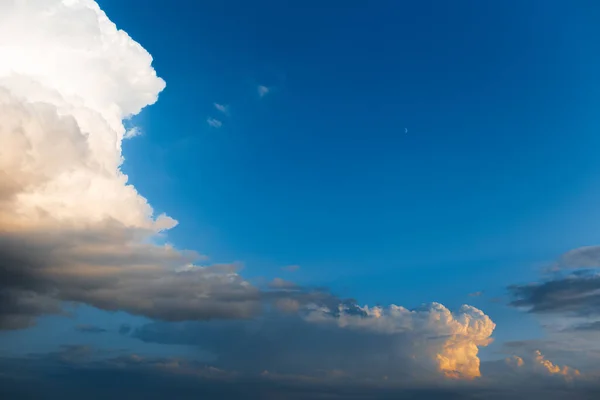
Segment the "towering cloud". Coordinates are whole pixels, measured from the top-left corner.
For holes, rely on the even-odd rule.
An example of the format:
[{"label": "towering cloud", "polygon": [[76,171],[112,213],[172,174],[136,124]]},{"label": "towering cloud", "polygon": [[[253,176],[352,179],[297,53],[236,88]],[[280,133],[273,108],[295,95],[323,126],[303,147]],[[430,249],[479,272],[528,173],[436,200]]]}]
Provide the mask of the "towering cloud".
[{"label": "towering cloud", "polygon": [[378,307],[356,307],[340,306],[336,311],[323,307],[314,309],[308,313],[307,320],[318,323],[333,323],[342,328],[363,330],[384,335],[395,335],[401,337],[403,342],[415,347],[416,354],[412,358],[423,357],[425,362],[431,360],[442,373],[451,378],[474,378],[480,376],[478,352],[478,346],[487,346],[490,342],[495,325],[490,318],[481,311],[471,306],[463,305],[457,313],[453,313],[441,304],[434,303],[414,310],[409,310],[400,306],[392,305],[386,308]]},{"label": "towering cloud", "polygon": [[175,226],[176,221],[165,215],[156,216],[145,198],[139,194],[120,170],[122,161],[121,144],[127,133],[121,121],[156,101],[165,84],[151,66],[152,58],[142,47],[112,23],[93,0],[38,0],[0,2],[0,188],[0,270],[3,276],[0,286],[0,328],[26,327],[37,314],[60,311],[58,300],[82,301],[104,309],[122,309],[133,313],[168,319],[200,319],[216,317],[246,317],[257,310],[257,291],[237,275],[235,266],[192,267],[197,255],[160,244],[159,233]]}]

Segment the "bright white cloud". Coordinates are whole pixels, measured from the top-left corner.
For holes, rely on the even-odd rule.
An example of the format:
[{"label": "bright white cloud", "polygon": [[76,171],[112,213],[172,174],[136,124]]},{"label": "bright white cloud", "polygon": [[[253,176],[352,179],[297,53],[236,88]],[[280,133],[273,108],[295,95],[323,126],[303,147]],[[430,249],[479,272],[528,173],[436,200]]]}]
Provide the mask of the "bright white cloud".
[{"label": "bright white cloud", "polygon": [[234,268],[182,268],[195,258],[170,247],[151,244],[163,240],[156,234],[174,227],[177,221],[165,215],[156,215],[146,199],[137,192],[120,169],[123,160],[121,146],[124,138],[134,136],[138,130],[126,131],[122,121],[156,101],[165,84],[152,67],[152,57],[145,49],[112,23],[93,0],[0,1],[0,268],[3,278],[0,284],[0,300],[10,301],[14,308],[0,308],[0,327],[16,327],[28,325],[31,316],[57,309],[53,299],[81,301],[106,309],[118,309],[159,318],[200,319],[216,316],[246,316],[257,309],[256,291],[238,276]]}]

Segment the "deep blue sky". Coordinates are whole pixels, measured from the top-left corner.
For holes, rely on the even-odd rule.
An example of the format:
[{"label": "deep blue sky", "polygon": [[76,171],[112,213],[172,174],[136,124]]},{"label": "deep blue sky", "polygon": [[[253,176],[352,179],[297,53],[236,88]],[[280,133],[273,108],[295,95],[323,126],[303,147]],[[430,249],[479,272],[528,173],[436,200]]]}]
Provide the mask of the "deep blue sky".
[{"label": "deep blue sky", "polygon": [[[279,268],[293,263],[302,266],[292,277],[299,283],[327,286],[362,303],[394,303],[412,306],[436,300],[453,307],[468,301],[480,307],[500,323],[496,336],[509,335],[508,312],[488,299],[503,294],[506,284],[531,280],[540,266],[573,247],[597,243],[600,194],[593,179],[600,171],[597,155],[599,120],[598,112],[600,56],[597,43],[600,3],[580,1],[581,8],[559,1],[446,2],[420,1],[332,2],[238,1],[191,1],[103,0],[99,3],[114,22],[151,52],[157,72],[168,84],[159,101],[135,120],[145,133],[125,144],[125,170],[134,184],[158,211],[164,211],[181,222],[168,237],[179,247],[197,249],[215,261],[241,261],[245,264],[244,276],[254,279],[292,276]],[[216,102],[229,105],[230,116],[222,116],[212,105]],[[215,116],[224,122],[220,129],[209,128],[206,119]],[[467,293],[485,289],[487,298],[468,298]],[[260,99],[258,85],[269,86],[270,92]]]}]

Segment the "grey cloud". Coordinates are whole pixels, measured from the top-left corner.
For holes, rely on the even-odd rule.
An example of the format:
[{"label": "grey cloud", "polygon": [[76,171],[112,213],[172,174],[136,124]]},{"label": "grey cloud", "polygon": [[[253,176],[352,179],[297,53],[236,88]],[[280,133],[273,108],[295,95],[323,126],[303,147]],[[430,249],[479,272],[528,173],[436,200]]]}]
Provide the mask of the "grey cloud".
[{"label": "grey cloud", "polygon": [[520,400],[541,398],[551,400],[573,399],[580,400],[596,399],[600,393],[598,382],[573,385],[532,379],[527,383],[507,381],[494,384],[484,381],[462,385],[437,385],[426,387],[416,384],[373,383],[363,379],[351,379],[335,374],[323,374],[310,376],[269,373],[249,375],[215,368],[208,364],[169,358],[151,358],[130,354],[108,357],[89,348],[71,346],[54,353],[26,358],[0,358],[0,397],[14,399],[26,398],[45,399],[80,399],[84,392],[87,399],[125,398],[132,399],[159,399],[166,398],[189,399],[284,399],[295,400],[332,399],[371,400],[444,399],[452,400],[465,399],[508,399]]},{"label": "grey cloud", "polygon": [[224,318],[246,318],[256,314],[261,308],[261,293],[242,279],[236,272],[238,267],[234,265],[216,265],[205,267],[178,268],[187,265],[196,256],[192,253],[180,252],[167,247],[144,243],[140,238],[144,232],[127,229],[116,223],[108,223],[99,228],[79,230],[56,230],[19,235],[0,235],[0,268],[3,278],[0,282],[0,328],[20,328],[29,326],[34,318],[42,313],[59,312],[59,300],[86,303],[104,310],[122,310],[130,313],[159,319],[174,320]]},{"label": "grey cloud", "polygon": [[595,268],[600,267],[600,246],[586,246],[574,249],[562,255],[556,265],[560,268]]},{"label": "grey cloud", "polygon": [[211,265],[202,267],[191,265],[200,255],[150,243],[153,234],[144,230],[127,228],[115,221],[107,221],[92,227],[37,230],[33,232],[0,234],[0,272],[3,278],[0,282],[0,329],[28,328],[40,314],[60,313],[60,301],[85,303],[107,311],[123,310],[132,314],[170,321],[249,318],[258,315],[270,304],[280,307],[292,304],[296,309],[307,304],[323,305],[335,309],[338,304],[351,301],[342,300],[321,289],[302,288],[282,280],[275,280],[269,289],[261,290],[245,281],[238,273],[239,266],[235,264]]},{"label": "grey cloud", "polygon": [[522,285],[513,285],[508,288],[513,299],[510,303],[511,306],[528,308],[529,312],[536,313],[554,313],[585,316],[600,315],[600,276],[583,271],[576,274],[556,278],[545,282]]},{"label": "grey cloud", "polygon": [[0,284],[0,329],[21,329],[33,325],[35,318],[43,314],[53,314],[60,313],[60,302],[54,299],[30,290],[25,290],[6,286],[6,282],[2,281]]},{"label": "grey cloud", "polygon": [[600,321],[594,321],[596,322],[585,323],[576,325],[570,329],[577,331],[600,331]]},{"label": "grey cloud", "polygon": [[215,356],[214,364],[220,368],[256,373],[266,370],[273,372],[288,374],[305,374],[314,372],[315,368],[326,370],[343,370],[348,373],[359,374],[364,377],[369,376],[381,379],[385,374],[401,379],[413,375],[427,373],[410,358],[410,347],[401,345],[403,339],[409,340],[408,336],[398,337],[376,335],[352,330],[342,330],[335,327],[308,323],[296,315],[282,316],[275,314],[270,314],[260,319],[248,321],[215,321],[210,323],[192,322],[174,324],[158,322],[140,326],[131,335],[146,342],[165,344],[194,345]]},{"label": "grey cloud", "polygon": [[[384,376],[397,381],[439,380],[451,370],[438,364],[440,354],[449,360],[461,353],[457,374],[473,377],[479,374],[479,361],[476,356],[478,345],[486,346],[493,325],[482,313],[479,317],[475,312],[452,314],[440,304],[414,311],[403,309],[396,314],[392,311],[362,309],[348,300],[345,306],[339,306],[332,311],[325,307],[304,309],[298,314],[284,315],[274,312],[265,314],[262,318],[246,321],[191,322],[174,324],[158,322],[140,326],[131,335],[145,342],[176,345],[197,346],[200,350],[213,356],[215,365],[222,368],[255,373],[264,370],[288,374],[310,374],[315,368],[338,371],[355,376],[366,377],[380,381]],[[447,348],[452,348],[455,352],[447,352]]]}]

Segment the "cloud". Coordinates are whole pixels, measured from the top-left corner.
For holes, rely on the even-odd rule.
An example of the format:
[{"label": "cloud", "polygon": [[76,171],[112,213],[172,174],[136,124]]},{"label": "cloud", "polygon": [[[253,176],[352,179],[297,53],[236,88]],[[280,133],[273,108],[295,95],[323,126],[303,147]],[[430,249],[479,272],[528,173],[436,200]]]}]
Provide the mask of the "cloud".
[{"label": "cloud", "polygon": [[514,355],[505,359],[506,364],[512,371],[520,374],[525,378],[531,375],[539,375],[545,377],[557,377],[569,381],[581,377],[580,371],[571,367],[565,365],[561,367],[549,360],[542,354],[540,350],[536,350],[527,355],[527,360],[519,356]]},{"label": "cloud", "polygon": [[576,331],[600,331],[600,321],[593,321],[595,322],[584,323],[576,325],[571,328],[572,329]]},{"label": "cloud", "polygon": [[596,268],[600,267],[600,246],[586,246],[574,249],[562,255],[556,264],[556,268],[578,269],[576,268]]},{"label": "cloud", "polygon": [[549,313],[586,316],[600,315],[600,275],[593,273],[577,273],[564,276],[560,276],[547,281],[522,285],[513,285],[508,288],[513,300],[509,303],[515,307],[523,307],[533,313]]},{"label": "cloud", "polygon": [[512,298],[510,305],[527,309],[530,313],[549,314],[559,314],[567,316],[579,316],[588,317],[600,315],[600,271],[596,268],[600,267],[600,246],[585,246],[567,252],[562,255],[558,259],[547,272],[551,272],[540,281],[527,284],[515,284],[508,287],[508,291]]},{"label": "cloud", "polygon": [[536,350],[533,357],[535,367],[540,370],[550,375],[561,375],[568,378],[572,378],[581,375],[579,371],[568,366],[561,367],[552,363],[551,361],[546,359],[539,350]]},{"label": "cloud", "polygon": [[292,272],[298,271],[300,268],[300,266],[298,265],[289,265],[281,268],[283,271]]},{"label": "cloud", "polygon": [[0,394],[2,398],[77,399],[85,392],[88,399],[123,398],[232,399],[274,399],[307,400],[324,398],[362,400],[453,399],[457,400],[492,399],[541,399],[556,400],[597,398],[600,393],[598,382],[547,380],[539,376],[531,376],[525,381],[510,378],[498,383],[480,382],[476,384],[458,385],[450,384],[425,386],[414,382],[398,384],[382,378],[377,381],[345,375],[342,371],[324,369],[312,375],[286,374],[270,371],[254,374],[221,369],[206,363],[183,359],[150,357],[125,352],[103,351],[81,346],[70,346],[48,354],[41,354],[24,358],[0,358],[0,370],[5,371],[0,376]]},{"label": "cloud", "polygon": [[146,242],[149,232],[124,229],[121,225],[109,224],[97,225],[92,228],[69,230],[28,231],[20,236],[14,233],[9,237],[0,236],[0,253],[6,262],[0,264],[3,274],[8,278],[1,283],[2,287],[17,293],[35,293],[56,299],[86,303],[105,310],[123,310],[133,314],[169,320],[224,318],[245,318],[259,312],[261,299],[259,291],[244,281],[237,273],[238,265],[226,265],[196,266],[189,264],[195,257],[194,253],[180,252],[168,245],[160,246]]},{"label": "cloud", "polygon": [[139,136],[143,133],[139,127],[133,127],[125,131],[124,138],[124,139],[128,139]]},{"label": "cloud", "polygon": [[103,328],[93,325],[77,325],[75,328],[76,331],[83,333],[103,333],[107,332],[107,330]]},{"label": "cloud", "polygon": [[210,116],[207,120],[208,125],[214,128],[220,128],[222,125],[222,121],[219,120],[211,117]]},{"label": "cloud", "polygon": [[269,281],[269,286],[270,288],[279,289],[292,289],[297,287],[298,286],[294,283],[280,278],[274,278],[270,283]]},{"label": "cloud", "polygon": [[438,369],[448,377],[459,378],[473,378],[480,377],[478,351],[478,347],[488,345],[492,341],[491,336],[496,326],[490,318],[481,311],[471,306],[463,305],[457,313],[452,312],[438,302],[413,310],[409,310],[400,306],[392,305],[386,308],[378,307],[359,307],[353,310],[347,307],[341,307],[333,312],[329,309],[323,307],[312,310],[307,316],[308,321],[319,323],[334,323],[344,329],[358,329],[381,334],[393,335],[402,334],[412,334],[417,340],[422,338],[429,339],[426,355],[435,362]]},{"label": "cloud", "polygon": [[524,361],[521,357],[513,355],[513,356],[506,358],[505,360],[508,366],[519,368],[522,367],[524,365]]},{"label": "cloud", "polygon": [[214,355],[216,367],[260,374],[264,370],[287,374],[312,375],[316,369],[339,370],[350,376],[380,380],[385,375],[393,382],[441,381],[444,377],[470,379],[480,376],[478,348],[491,342],[490,336],[494,328],[493,322],[479,310],[466,306],[453,313],[440,304],[434,304],[411,310],[396,306],[385,308],[360,307],[349,300],[330,307],[324,305],[295,303],[290,304],[291,314],[268,313],[256,320],[214,322],[210,323],[194,322],[173,324],[156,322],[134,329],[132,336],[147,342],[198,346],[200,350]]},{"label": "cloud", "polygon": [[221,104],[217,103],[213,103],[215,108],[219,111],[225,115],[229,115],[229,107],[226,105]]},{"label": "cloud", "polygon": [[476,291],[478,292],[469,293],[468,296],[471,297],[479,297],[483,295],[483,291]]},{"label": "cloud", "polygon": [[259,97],[263,97],[267,95],[271,90],[269,87],[263,85],[259,85],[257,89],[258,91]]},{"label": "cloud", "polygon": [[83,302],[105,310],[123,310],[131,313],[170,320],[224,318],[244,318],[255,314],[260,308],[258,292],[238,274],[236,265],[195,265],[200,256],[164,244],[166,231],[178,223],[167,215],[156,215],[146,199],[137,192],[120,169],[122,161],[121,144],[127,134],[122,121],[155,102],[165,85],[151,66],[152,58],[144,48],[115,26],[93,1],[69,1],[48,0],[41,2],[4,2],[0,14],[0,179],[0,297],[0,328],[27,328],[40,314],[60,312],[60,301]]}]

